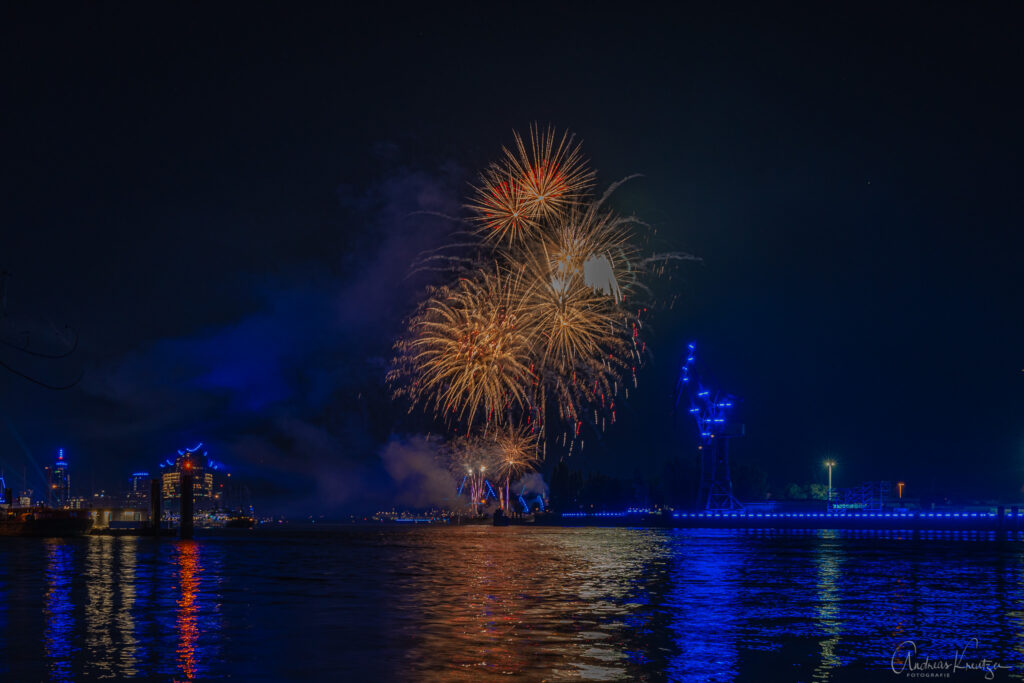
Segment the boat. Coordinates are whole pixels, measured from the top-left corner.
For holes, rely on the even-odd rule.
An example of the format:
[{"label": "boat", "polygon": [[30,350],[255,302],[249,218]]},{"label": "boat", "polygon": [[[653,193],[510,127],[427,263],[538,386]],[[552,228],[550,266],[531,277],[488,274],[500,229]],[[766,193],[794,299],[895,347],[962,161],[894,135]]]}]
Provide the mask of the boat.
[{"label": "boat", "polygon": [[226,528],[244,528],[249,529],[253,528],[255,524],[255,520],[253,517],[244,515],[237,515],[231,517],[225,521],[224,526]]},{"label": "boat", "polygon": [[92,529],[93,521],[87,510],[70,510],[56,509],[42,506],[0,509],[0,536],[68,537],[85,535]]}]

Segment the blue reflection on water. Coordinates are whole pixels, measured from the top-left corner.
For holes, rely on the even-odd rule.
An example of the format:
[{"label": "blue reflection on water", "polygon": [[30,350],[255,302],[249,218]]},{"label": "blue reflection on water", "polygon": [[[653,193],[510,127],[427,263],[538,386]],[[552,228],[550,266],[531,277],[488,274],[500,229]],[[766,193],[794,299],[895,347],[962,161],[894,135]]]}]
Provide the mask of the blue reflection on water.
[{"label": "blue reflection on water", "polygon": [[807,531],[509,528],[477,527],[416,529],[355,528],[210,537],[197,542],[93,537],[68,541],[16,539],[0,544],[0,679],[5,681],[122,679],[171,680],[316,680],[503,679],[507,677],[702,681],[711,680],[792,680],[840,682],[888,675],[895,647],[908,639],[934,660],[951,658],[967,644],[969,659],[994,658],[1014,669],[999,676],[1019,679],[1024,672],[1024,558],[1021,536],[985,532]]},{"label": "blue reflection on water", "polygon": [[708,552],[707,537],[715,538],[725,533],[712,530],[700,535],[683,532],[674,533],[670,545],[673,557],[670,572],[671,590],[664,603],[671,615],[670,624],[675,652],[668,662],[667,672],[673,679],[716,680],[733,678],[737,667],[737,656],[734,632],[736,619],[739,615],[735,603],[739,596],[736,585],[746,558],[742,548],[736,547]]},{"label": "blue reflection on water", "polygon": [[74,650],[72,642],[75,624],[74,609],[71,599],[73,569],[72,564],[73,547],[66,542],[51,539],[46,541],[47,562],[46,571],[47,586],[45,600],[46,627],[44,633],[44,650],[51,680],[58,681],[72,681],[72,655]]}]

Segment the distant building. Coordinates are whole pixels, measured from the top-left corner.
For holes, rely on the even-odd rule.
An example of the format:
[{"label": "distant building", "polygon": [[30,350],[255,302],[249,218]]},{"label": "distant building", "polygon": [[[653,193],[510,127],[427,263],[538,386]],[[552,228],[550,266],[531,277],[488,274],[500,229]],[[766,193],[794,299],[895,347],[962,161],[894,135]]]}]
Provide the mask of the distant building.
[{"label": "distant building", "polygon": [[219,503],[220,494],[215,492],[214,473],[223,468],[220,464],[210,459],[201,442],[196,447],[179,450],[176,459],[167,459],[160,466],[162,470],[162,492],[165,508],[171,511],[177,511],[180,505],[181,491],[181,475],[186,472],[191,473],[193,480],[194,507],[196,511],[215,509]]},{"label": "distant building", "polygon": [[148,472],[135,472],[131,476],[128,493],[125,499],[129,507],[147,507],[150,496],[150,476]]},{"label": "distant building", "polygon": [[51,473],[50,492],[54,505],[59,508],[63,508],[68,506],[71,498],[70,491],[70,478],[68,464],[64,457],[64,448],[58,449],[58,456]]}]

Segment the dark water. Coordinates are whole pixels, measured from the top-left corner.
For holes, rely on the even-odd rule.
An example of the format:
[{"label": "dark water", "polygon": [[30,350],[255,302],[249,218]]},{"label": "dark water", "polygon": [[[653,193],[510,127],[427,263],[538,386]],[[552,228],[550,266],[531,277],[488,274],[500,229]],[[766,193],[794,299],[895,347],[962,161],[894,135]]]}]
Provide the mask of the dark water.
[{"label": "dark water", "polygon": [[[916,680],[890,670],[894,650],[903,640],[916,642],[921,660],[952,662],[959,648],[964,666],[987,656],[1013,668],[993,671],[994,680],[1020,679],[1024,670],[1024,541],[988,533],[804,532],[615,529],[501,528],[483,527],[372,527],[221,533],[190,542],[100,537],[66,540],[0,539],[0,681],[124,679],[167,680],[478,680],[516,675],[525,680]],[[982,671],[957,670],[950,680],[985,680]]]}]

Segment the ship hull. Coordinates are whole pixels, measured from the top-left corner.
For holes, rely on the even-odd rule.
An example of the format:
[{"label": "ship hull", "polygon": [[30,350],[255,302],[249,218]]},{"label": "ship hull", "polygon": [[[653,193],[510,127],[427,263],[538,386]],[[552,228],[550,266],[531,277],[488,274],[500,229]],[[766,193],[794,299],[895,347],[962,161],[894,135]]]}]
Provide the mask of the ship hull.
[{"label": "ship hull", "polygon": [[6,519],[0,515],[0,536],[62,537],[70,537],[86,535],[90,531],[93,525],[93,521],[87,514],[69,514],[57,515],[45,514],[30,514],[8,515]]}]

